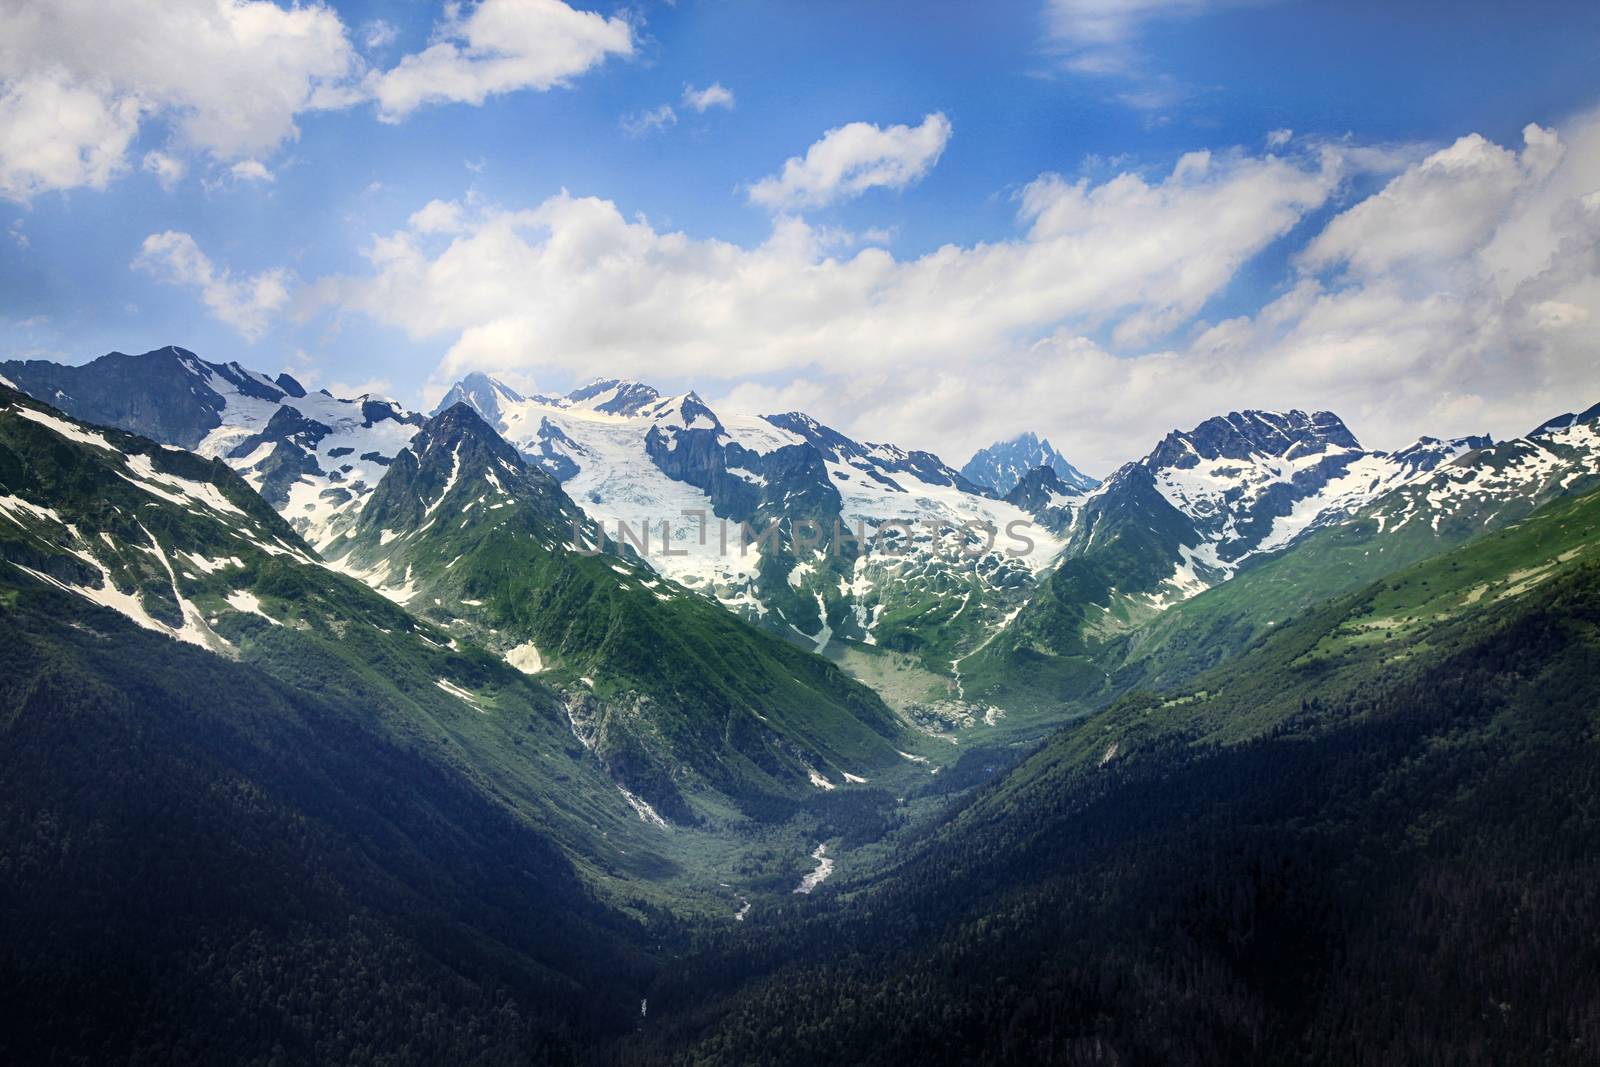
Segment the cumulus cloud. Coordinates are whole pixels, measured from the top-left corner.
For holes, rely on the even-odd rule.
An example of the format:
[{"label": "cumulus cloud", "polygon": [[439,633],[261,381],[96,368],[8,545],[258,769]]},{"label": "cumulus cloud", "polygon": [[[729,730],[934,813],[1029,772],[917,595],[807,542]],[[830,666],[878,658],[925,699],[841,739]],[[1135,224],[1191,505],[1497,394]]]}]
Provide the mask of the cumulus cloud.
[{"label": "cumulus cloud", "polygon": [[[469,5],[448,2],[429,48],[403,57],[391,70],[369,69],[338,14],[321,0],[51,0],[47,3],[0,4],[0,197],[24,203],[43,193],[83,187],[101,188],[129,169],[127,154],[145,124],[162,120],[174,130],[169,144],[144,156],[142,165],[168,186],[180,179],[186,152],[245,167],[235,177],[262,181],[270,154],[299,135],[298,120],[306,114],[376,101],[380,119],[394,123],[430,101],[481,104],[489,95],[561,86],[610,57],[634,54],[633,30],[625,20],[577,10],[558,0],[485,0]],[[363,25],[360,39],[367,51],[382,51],[397,39],[396,28],[379,19]]]},{"label": "cumulus cloud", "polygon": [[196,289],[203,302],[216,318],[232,327],[248,340],[254,341],[265,335],[275,314],[283,309],[289,301],[289,275],[282,269],[267,270],[250,276],[235,277],[229,269],[215,265],[201,250],[189,234],[174,230],[147,236],[133,266],[169,283]]},{"label": "cumulus cloud", "polygon": [[818,207],[855,197],[874,187],[899,189],[918,182],[938,160],[953,133],[951,123],[942,112],[929,113],[917,127],[900,124],[882,128],[866,122],[855,122],[829,130],[800,157],[789,158],[780,172],[753,183],[748,190],[749,201],[777,211],[788,211]]},{"label": "cumulus cloud", "polygon": [[1405,170],[1377,194],[1336,218],[1305,250],[1301,261],[1311,269],[1339,265],[1353,273],[1372,277],[1405,269],[1450,269],[1471,263],[1464,258],[1485,243],[1505,220],[1511,202],[1549,175],[1561,159],[1563,147],[1554,133],[1531,123],[1524,131],[1524,149],[1519,153],[1500,147],[1473,133]]},{"label": "cumulus cloud", "polygon": [[434,199],[411,215],[408,221],[409,228],[416,234],[440,234],[461,232],[463,209],[458,202]]},{"label": "cumulus cloud", "polygon": [[685,84],[682,100],[685,106],[699,113],[703,113],[713,108],[732,109],[735,105],[735,98],[732,92],[717,81],[702,89],[698,89],[691,85]]},{"label": "cumulus cloud", "polygon": [[[369,250],[370,275],[323,280],[319,299],[363,311],[418,338],[454,338],[440,373],[445,379],[473,369],[558,366],[577,372],[719,376],[790,372],[809,367],[826,373],[894,372],[989,356],[1071,319],[1088,327],[1133,321],[1146,333],[1195,312],[1230,280],[1241,264],[1326,199],[1338,179],[1334,160],[1189,155],[1159,181],[1128,173],[1096,186],[1043,175],[1021,195],[1018,237],[969,247],[948,246],[914,259],[899,260],[880,247],[861,247],[842,257],[837,232],[781,216],[767,241],[753,248],[662,231],[605,200],[560,194],[524,211],[489,205],[429,205],[403,230],[377,239]],[[432,221],[449,217],[457,228],[445,240]]]},{"label": "cumulus cloud", "polygon": [[237,181],[260,182],[265,183],[274,181],[275,177],[271,171],[258,160],[250,159],[235,163],[230,169],[231,176]]},{"label": "cumulus cloud", "polygon": [[464,10],[459,4],[447,5],[446,19],[435,29],[435,42],[422,52],[405,56],[395,68],[368,76],[367,87],[378,103],[381,119],[395,123],[426,102],[483,103],[489,96],[527,89],[544,90],[565,84],[613,56],[632,56],[635,46],[632,27],[623,19],[577,10],[558,0],[484,0]]},{"label": "cumulus cloud", "polygon": [[138,99],[115,95],[77,84],[61,71],[25,74],[7,81],[0,95],[0,195],[24,203],[39,193],[82,186],[102,188],[125,168],[125,153],[138,128],[142,107]]},{"label": "cumulus cloud", "polygon": [[[1578,121],[1562,136],[1530,126],[1519,153],[1470,136],[1411,165],[1377,194],[1342,211],[1312,241],[1289,288],[1252,315],[1196,326],[1178,346],[1134,355],[1113,354],[1071,330],[1059,331],[1016,357],[1012,369],[1034,387],[1020,394],[991,379],[949,375],[962,391],[924,388],[906,404],[865,406],[857,419],[944,428],[964,446],[980,443],[985,433],[960,434],[961,422],[979,412],[1010,412],[1015,424],[1040,426],[1099,471],[1134,456],[1164,431],[1237,407],[1322,407],[1338,411],[1369,446],[1400,447],[1422,434],[1519,433],[1560,412],[1600,401],[1600,323],[1600,195],[1600,121]],[[1437,222],[1442,203],[1458,207],[1465,236],[1446,235]]]},{"label": "cumulus cloud", "polygon": [[[1126,172],[1097,183],[1044,174],[1020,193],[1015,236],[899,259],[883,248],[852,246],[828,229],[780,215],[767,239],[752,248],[663,230],[605,200],[561,194],[525,210],[478,202],[428,204],[404,228],[373,241],[367,272],[318,282],[315,300],[364,314],[446,348],[435,387],[476,369],[680,380],[749,410],[803,408],[852,432],[962,458],[975,447],[1034,428],[1098,474],[1142,453],[1164,432],[1240,406],[1336,409],[1369,445],[1400,448],[1420,434],[1521,433],[1556,411],[1600,401],[1600,122],[1588,117],[1558,132],[1531,126],[1517,150],[1472,137],[1406,162],[1378,193],[1340,209],[1301,245],[1282,290],[1254,312],[1218,321],[1203,316],[1250,259],[1339,196],[1345,174],[1371,155],[1358,145],[1304,146],[1261,155],[1234,150],[1188,154],[1164,174]],[[1463,237],[1444,232],[1439,213],[1459,212]]]},{"label": "cumulus cloud", "polygon": [[265,154],[297,134],[296,117],[306,112],[351,103],[349,80],[358,64],[337,14],[321,3],[284,8],[266,0],[121,0],[113,5],[91,0],[53,0],[49,3],[0,5],[0,195],[23,201],[41,193],[84,186],[100,188],[126,168],[126,154],[143,121],[159,115],[172,123],[178,144],[228,161]]}]

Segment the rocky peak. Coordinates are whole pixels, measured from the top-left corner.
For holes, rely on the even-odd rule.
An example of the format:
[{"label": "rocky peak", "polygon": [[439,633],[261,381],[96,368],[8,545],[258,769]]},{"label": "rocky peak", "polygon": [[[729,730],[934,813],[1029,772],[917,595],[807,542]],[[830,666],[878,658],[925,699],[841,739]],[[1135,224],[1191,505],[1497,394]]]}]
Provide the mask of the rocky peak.
[{"label": "rocky peak", "polygon": [[481,372],[474,372],[467,375],[455,384],[435,408],[433,414],[437,415],[459,403],[467,404],[492,425],[500,425],[504,403],[521,403],[525,398],[502,382]]},{"label": "rocky peak", "polygon": [[541,489],[555,489],[555,481],[541,471],[528,468],[519,454],[467,402],[459,402],[428,420],[390,466],[361,513],[359,526],[362,531],[412,532],[432,525],[435,518],[453,518],[467,511],[473,501],[491,491],[498,497],[514,491],[537,497]]},{"label": "rocky peak", "polygon": [[1098,485],[1098,481],[1075,468],[1047,441],[1029,430],[1007,441],[997,442],[975,453],[961,469],[960,474],[971,483],[988,488],[1003,496],[1017,486],[1026,476],[1039,467],[1050,467],[1067,490],[1086,491]]},{"label": "rocky peak", "polygon": [[136,355],[114,351],[82,365],[69,366],[42,361],[0,363],[0,373],[25,392],[85,421],[113,426],[185,448],[194,449],[219,424],[226,402],[219,389],[271,401],[282,399],[286,391],[263,376],[252,374],[233,364],[208,364],[186,349],[168,346]]},{"label": "rocky peak", "polygon": [[1532,431],[1526,436],[1533,438],[1544,436],[1579,425],[1600,420],[1600,404],[1596,404],[1579,413],[1566,413],[1546,421]]},{"label": "rocky peak", "polygon": [[422,466],[438,463],[449,463],[452,455],[460,455],[465,463],[469,458],[491,463],[499,460],[519,469],[524,465],[520,455],[468,402],[458,402],[428,420],[412,441],[408,451],[415,455]]},{"label": "rocky peak", "polygon": [[1046,502],[1052,496],[1062,496],[1073,495],[1069,488],[1051,467],[1042,465],[1029,470],[1005,496],[1005,500],[1029,510],[1035,510],[1028,503],[1034,501]]},{"label": "rocky peak", "polygon": [[1323,453],[1360,450],[1360,444],[1338,416],[1328,410],[1309,413],[1294,408],[1287,412],[1254,410],[1238,411],[1208,419],[1186,433],[1175,430],[1167,435],[1144,462],[1153,467],[1192,467],[1203,461],[1226,459],[1244,462],[1256,457],[1272,457],[1292,460]]},{"label": "rocky peak", "polygon": [[661,399],[661,394],[651,386],[636,381],[621,379],[600,379],[568,394],[566,399],[573,404],[606,414],[619,415],[635,415],[649,405]]},{"label": "rocky peak", "polygon": [[287,396],[298,399],[306,397],[307,392],[303,385],[286,372],[282,372],[274,379],[275,383]]},{"label": "rocky peak", "polygon": [[1087,491],[1064,480],[1052,466],[1040,465],[1027,472],[1005,496],[1005,501],[1027,512],[1045,524],[1047,528],[1058,531],[1066,529],[1087,498]]}]

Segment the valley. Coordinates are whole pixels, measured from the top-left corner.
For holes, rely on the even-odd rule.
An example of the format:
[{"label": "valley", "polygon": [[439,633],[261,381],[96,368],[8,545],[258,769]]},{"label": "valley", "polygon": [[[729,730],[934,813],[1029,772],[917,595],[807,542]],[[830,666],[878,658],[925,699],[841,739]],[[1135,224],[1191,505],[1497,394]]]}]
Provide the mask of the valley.
[{"label": "valley", "polygon": [[[291,817],[322,823],[328,800],[297,786],[280,793],[284,723],[404,755],[416,780],[392,815],[406,858],[397,888],[444,859],[439,788],[543,848],[545,905],[600,925],[564,948],[469,912],[503,878],[474,860],[487,882],[423,888],[425,920],[384,933],[404,953],[438,923],[465,925],[476,943],[615,998],[586,1025],[619,1042],[707,1042],[762,990],[775,939],[829,937],[859,909],[908,908],[935,924],[958,920],[923,887],[991,912],[986,870],[1031,871],[1040,845],[1007,829],[1019,811],[1104,812],[1100,775],[1136,792],[1167,776],[1181,783],[1298,730],[1331,745],[1367,679],[1392,694],[1566,590],[1584,590],[1595,560],[1600,410],[1559,417],[1512,441],[1425,442],[1400,454],[1366,453],[1330,414],[1232,415],[1167,439],[1144,460],[1067,490],[1052,466],[1016,480],[1008,502],[928,455],[855,443],[801,416],[725,417],[638,385],[606,381],[566,398],[525,400],[497,383],[465,383],[430,417],[369,397],[347,402],[175,348],[68,368],[4,365],[5,379],[54,384],[66,415],[10,389],[0,394],[0,591],[13,648],[14,731],[61,706],[65,690],[109,694],[135,676],[138,701],[197,708],[182,679],[208,692],[267,692],[301,710],[255,718],[228,696],[198,730],[249,732],[187,759],[212,790],[242,774]],[[687,556],[662,556],[614,535],[674,506],[745,524],[775,516],[794,498],[804,518],[850,519],[871,534],[907,521],[906,552],[876,557],[877,544],[819,551],[786,525],[735,575],[689,526],[674,531]],[[1024,515],[1042,558],[950,554],[937,544],[968,520],[1015,523]],[[742,991],[704,975],[717,1012],[698,1022],[659,967],[662,953],[720,972],[739,957]],[[627,1038],[619,1027],[637,998],[649,1001],[653,1036]],[[166,411],[175,375],[202,404]],[[142,366],[141,390],[111,384],[129,361]],[[1058,899],[1024,872],[1010,893]],[[445,966],[479,975],[487,957],[459,957]],[[31,878],[13,886],[27,900],[54,883]],[[165,432],[158,443],[95,418]],[[365,896],[368,875],[350,875],[341,892]],[[599,964],[602,943],[632,962]]]},{"label": "valley", "polygon": [[1600,1055],[1600,5],[1031,0],[1019,4],[726,3],[715,0],[0,0],[0,1067],[1502,1067],[1593,1067]]}]

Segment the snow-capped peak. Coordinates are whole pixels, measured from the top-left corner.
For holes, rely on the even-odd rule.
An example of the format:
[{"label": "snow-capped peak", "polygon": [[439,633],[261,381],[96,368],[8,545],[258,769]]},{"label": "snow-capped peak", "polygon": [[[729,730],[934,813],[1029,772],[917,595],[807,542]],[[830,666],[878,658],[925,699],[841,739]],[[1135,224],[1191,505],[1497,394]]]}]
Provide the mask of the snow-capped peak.
[{"label": "snow-capped peak", "polygon": [[1336,414],[1328,411],[1306,412],[1295,408],[1285,412],[1258,410],[1237,411],[1205,420],[1189,432],[1173,431],[1141,462],[1152,468],[1193,467],[1201,461],[1222,459],[1240,461],[1278,458],[1294,462],[1332,453],[1361,450],[1359,442]]},{"label": "snow-capped peak", "polygon": [[454,385],[434,409],[432,414],[436,415],[459,403],[467,404],[491,425],[499,422],[503,406],[523,403],[524,397],[506,384],[482,372],[474,372],[467,375]]},{"label": "snow-capped peak", "polygon": [[655,388],[638,381],[611,378],[597,380],[570,393],[565,398],[573,408],[623,416],[637,414],[646,406],[661,399],[661,395]]},{"label": "snow-capped peak", "polygon": [[1077,500],[1050,500],[1044,485],[1032,484],[1023,504],[1044,521],[1068,521],[1069,552],[1086,553],[1131,528],[1155,532],[1171,559],[1172,575],[1124,593],[1150,597],[1156,606],[1191,596],[1231,576],[1246,559],[1283,549],[1309,531],[1346,517],[1386,492],[1417,480],[1490,442],[1485,436],[1443,440],[1427,437],[1395,453],[1364,450],[1349,429],[1333,412],[1291,410],[1284,412],[1246,410],[1208,419],[1188,431],[1173,430],[1147,456],[1118,470],[1103,487]]},{"label": "snow-capped peak", "polygon": [[1036,468],[1047,467],[1054,472],[1063,490],[1069,492],[1086,492],[1101,483],[1077,469],[1046,440],[1029,431],[1008,440],[995,443],[975,453],[960,470],[961,475],[976,485],[988,487],[1003,497],[1011,492]]}]

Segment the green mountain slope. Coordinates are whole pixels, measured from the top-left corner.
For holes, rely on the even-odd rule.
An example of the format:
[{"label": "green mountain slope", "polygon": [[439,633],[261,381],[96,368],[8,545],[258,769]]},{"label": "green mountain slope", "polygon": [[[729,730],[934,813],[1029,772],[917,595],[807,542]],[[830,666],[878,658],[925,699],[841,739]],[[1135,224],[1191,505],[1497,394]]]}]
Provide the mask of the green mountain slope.
[{"label": "green mountain slope", "polygon": [[963,688],[974,699],[990,701],[1012,711],[1058,716],[1064,706],[1080,713],[1111,686],[1109,666],[1131,632],[1158,616],[1159,604],[1147,593],[1168,578],[1191,523],[1159,495],[1147,472],[1135,468],[1130,470],[1119,494],[1106,502],[1101,522],[1040,585],[1031,599],[987,644],[959,663]]},{"label": "green mountain slope", "polygon": [[688,822],[722,806],[718,793],[749,813],[783,815],[805,798],[905,763],[896,748],[910,748],[903,725],[873,693],[821,658],[752,628],[709,600],[655,574],[641,561],[601,546],[601,535],[547,474],[532,468],[469,407],[459,404],[433,418],[394,462],[365,508],[352,535],[332,548],[340,565],[444,628],[500,651],[509,662],[562,689],[572,729],[641,804],[646,817]]},{"label": "green mountain slope", "polygon": [[[1181,684],[1239,652],[1287,620],[1321,602],[1523,518],[1548,501],[1600,485],[1600,410],[1554,419],[1527,436],[1480,448],[1389,492],[1347,518],[1311,531],[1284,551],[1249,561],[1233,579],[1158,611],[1139,598],[1121,595],[1157,570],[1170,547],[1155,530],[1135,524],[1111,525],[1105,544],[1062,565],[1020,616],[985,649],[961,664],[966,690],[980,699],[1046,714],[1083,713],[1134,687],[1165,688]],[[1153,493],[1142,511],[1159,516],[1163,503]]]},{"label": "green mountain slope", "polygon": [[850,885],[736,943],[711,939],[688,968],[651,992],[653,1031],[628,1043],[641,1056],[666,1050],[695,1063],[898,1062],[925,1054],[962,1062],[1518,1062],[1586,1063],[1600,1037],[1600,975],[1591,932],[1600,921],[1600,815],[1594,807],[1600,743],[1600,494],[1554,502],[1525,520],[1305,613],[1183,693],[1131,696],[1062,733],[976,798],[887,874]]},{"label": "green mountain slope", "polygon": [[563,703],[551,690],[487,652],[417,619],[361,583],[327,569],[282,519],[226,466],[117,431],[85,426],[17,393],[0,390],[0,568],[11,582],[48,586],[82,601],[87,625],[102,631],[125,619],[149,632],[260,670],[282,684],[361,712],[374,731],[408,747],[422,749],[556,841],[588,878],[630,898],[626,883],[669,876],[675,867],[659,829],[647,823],[572,735]]},{"label": "green mountain slope", "polygon": [[641,928],[595,890],[607,878],[660,876],[665,859],[622,851],[650,833],[569,735],[552,696],[493,657],[452,643],[365,588],[320,566],[286,525],[227,468],[129,435],[87,427],[9,391],[0,392],[0,794],[0,903],[5,918],[0,980],[9,1012],[0,1047],[7,1062],[351,1062],[375,1058],[517,1063],[569,1055],[577,1039],[630,1021],[653,964],[633,946]]},{"label": "green mountain slope", "polygon": [[1312,533],[1290,550],[1244,571],[1234,580],[1171,608],[1128,643],[1116,672],[1118,685],[1160,688],[1177,685],[1249,645],[1262,634],[1313,605],[1526,517],[1545,502],[1600,486],[1600,420],[1589,411],[1564,425],[1547,425],[1532,434],[1475,451],[1417,481],[1394,490],[1343,522]]}]

